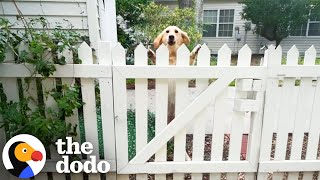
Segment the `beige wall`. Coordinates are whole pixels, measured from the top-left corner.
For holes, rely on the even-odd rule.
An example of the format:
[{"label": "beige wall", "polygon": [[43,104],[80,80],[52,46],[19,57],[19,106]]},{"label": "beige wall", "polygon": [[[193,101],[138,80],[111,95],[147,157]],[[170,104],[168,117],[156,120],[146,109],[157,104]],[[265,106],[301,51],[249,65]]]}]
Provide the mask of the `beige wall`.
[{"label": "beige wall", "polygon": [[[46,18],[50,24],[49,29],[53,29],[58,22],[62,27],[67,28],[72,24],[73,28],[83,32],[86,32],[88,29],[88,18],[87,11],[86,0],[76,0],[78,1],[70,0],[48,0],[44,1],[36,0],[16,0],[17,5],[21,11],[25,18],[36,18],[42,16]],[[0,1],[0,16],[8,18],[10,22],[14,23],[17,22],[17,11],[12,1],[6,0]],[[13,28],[19,30],[23,30],[23,26],[20,22],[20,24],[16,24]],[[64,20],[70,21],[68,22]]]}]

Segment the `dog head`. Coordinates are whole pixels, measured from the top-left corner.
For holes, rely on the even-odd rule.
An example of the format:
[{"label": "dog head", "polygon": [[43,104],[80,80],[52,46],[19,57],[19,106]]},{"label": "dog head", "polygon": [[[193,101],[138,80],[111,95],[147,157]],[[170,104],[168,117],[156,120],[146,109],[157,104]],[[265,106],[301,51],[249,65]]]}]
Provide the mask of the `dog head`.
[{"label": "dog head", "polygon": [[169,49],[171,47],[179,47],[183,44],[184,44],[188,45],[190,42],[190,40],[186,32],[183,31],[179,28],[175,26],[169,26],[160,34],[157,37],[154,41],[154,48],[157,49],[158,49],[161,44],[168,45]]}]

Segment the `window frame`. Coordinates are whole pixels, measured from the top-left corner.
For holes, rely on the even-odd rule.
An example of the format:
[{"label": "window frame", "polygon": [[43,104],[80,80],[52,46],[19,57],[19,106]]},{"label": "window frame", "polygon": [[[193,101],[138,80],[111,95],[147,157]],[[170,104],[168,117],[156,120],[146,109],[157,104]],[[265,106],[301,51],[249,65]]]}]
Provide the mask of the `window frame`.
[{"label": "window frame", "polygon": [[309,33],[309,29],[310,23],[320,24],[320,21],[310,21],[310,17],[308,20],[307,26],[306,37],[320,37],[320,34],[315,36],[310,36]]},{"label": "window frame", "polygon": [[[309,29],[310,23],[317,23],[315,24],[319,23],[320,25],[320,20],[316,21],[310,21],[310,18],[309,18],[306,24],[307,25],[306,28],[306,33],[303,35],[298,36],[294,36],[290,35],[290,37],[308,37],[312,38],[316,37],[316,38],[320,37],[320,35],[314,36],[310,36],[309,33]],[[311,11],[311,9],[309,13],[310,15]]]},{"label": "window frame", "polygon": [[[212,37],[214,36],[208,36],[203,38],[233,38],[235,37],[234,33],[235,21],[236,10],[231,8],[204,8],[203,11],[204,14],[204,11],[217,11],[217,23],[213,23],[216,24],[216,36]],[[234,10],[233,19],[232,26],[233,24],[233,31],[232,36],[219,36],[219,32],[220,16],[220,11],[223,10]],[[223,24],[232,24],[230,23],[220,23]]]}]

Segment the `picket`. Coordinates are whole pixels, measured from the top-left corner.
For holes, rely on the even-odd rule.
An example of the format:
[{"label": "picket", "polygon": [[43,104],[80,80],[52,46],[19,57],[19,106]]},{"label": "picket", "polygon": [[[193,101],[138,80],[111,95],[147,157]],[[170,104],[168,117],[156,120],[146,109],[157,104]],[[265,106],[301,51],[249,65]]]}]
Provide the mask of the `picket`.
[{"label": "picket", "polygon": [[[76,142],[80,142],[80,133],[79,122],[78,109],[74,109],[73,111],[73,115],[68,117],[65,117],[65,121],[67,125],[68,124],[70,123],[74,128],[76,125],[76,130],[77,136],[73,137],[73,140]],[[65,60],[67,64],[73,64],[73,52],[68,49],[64,49],[60,55],[65,58]],[[70,88],[75,87],[75,78],[61,78],[61,81],[62,85],[65,85]],[[75,174],[74,173],[70,175],[72,180],[83,180],[83,173]],[[60,175],[54,174],[53,173],[53,178],[56,179],[61,179]]]},{"label": "picket", "polygon": [[[126,79],[115,69],[113,69],[113,82],[114,104],[114,113],[115,123],[116,143],[117,151],[116,155],[117,163],[117,171],[119,172],[128,162],[128,142],[127,119],[127,99],[126,92],[127,94],[126,85]],[[113,65],[126,65],[126,60],[125,49],[120,45],[122,44],[118,44],[113,48],[112,55],[113,61]],[[129,180],[129,175],[118,175],[117,179]]]},{"label": "picket", "polygon": [[[224,144],[224,129],[225,125],[224,120],[226,116],[227,116],[229,112],[227,110],[228,105],[225,99],[227,98],[227,91],[223,91],[217,98],[215,102],[214,109],[213,128],[212,132],[211,153],[211,161],[222,161],[223,150]],[[224,44],[218,52],[218,55],[217,66],[230,66],[231,62],[231,51],[229,47],[225,44]],[[216,179],[220,179],[221,175],[217,173],[213,174],[214,173],[210,174],[210,179],[214,180]]]},{"label": "picket", "polygon": [[[135,103],[136,101],[135,109],[136,114],[135,112],[136,118],[135,116],[136,124],[136,152],[139,152],[147,143],[148,131],[147,133],[148,127],[148,94],[148,80],[146,79],[135,79]],[[134,55],[135,61],[135,65],[139,66],[148,65],[147,49],[141,44],[135,49]],[[148,178],[146,174],[137,174],[136,177],[139,180],[143,180]]]},{"label": "picket", "polygon": [[[239,111],[234,111],[232,117],[232,121],[230,139],[229,155],[229,159],[227,160],[234,161],[240,161],[241,148],[243,135],[244,123],[245,112]],[[246,45],[239,50],[237,65],[238,66],[250,66],[251,62],[251,49]],[[236,91],[235,98],[238,99],[246,99],[248,95],[246,91],[243,91],[236,86]],[[226,178],[235,179],[238,177],[238,173],[228,173]],[[236,79],[236,85],[240,80]]]},{"label": "picket", "polygon": [[[52,91],[53,89],[56,90],[56,79],[54,78],[46,78],[46,79],[42,81],[42,88],[43,100],[45,108],[49,110],[53,110],[53,112],[58,112],[58,106],[55,100],[54,99],[48,92]],[[46,158],[49,159],[55,160],[59,160],[61,159],[61,155],[58,154],[55,146],[51,145],[50,148],[50,157]],[[52,52],[48,51],[47,50],[44,54],[44,60],[48,61],[53,63],[52,54]],[[56,173],[52,173],[52,177],[54,180],[57,179],[61,179],[65,178],[65,175],[63,174]],[[43,173],[38,177],[37,175],[36,179],[38,179],[40,176],[41,178],[40,179],[45,179],[48,177]],[[52,118],[50,112],[49,114],[47,110],[46,112],[46,118]]]},{"label": "picket", "polygon": [[[19,91],[18,87],[17,78],[0,78],[0,83],[2,84],[4,93],[6,94],[7,100],[8,102],[12,101],[13,102],[19,102]],[[12,180],[17,179],[19,179],[11,175],[8,174],[10,173],[6,170],[5,170],[3,166],[3,170],[1,167],[0,171],[1,173],[0,177],[1,177]],[[1,147],[1,148],[4,147],[6,141],[5,136],[4,132],[3,140],[2,138],[0,139]],[[1,155],[1,161],[2,159],[2,153]],[[0,119],[1,121],[1,117],[0,115]],[[1,166],[2,168],[2,163]],[[1,129],[2,131],[2,128]],[[2,132],[1,133],[2,135]]]},{"label": "picket", "polygon": [[[279,82],[278,79],[266,79],[266,88],[265,103],[263,121],[262,133],[261,137],[260,158],[259,156],[260,161],[270,161],[271,157],[272,138],[275,127],[275,123],[277,122],[279,110],[280,98],[280,88],[278,85]],[[276,50],[272,44],[265,53],[264,60],[264,64],[270,67],[281,65],[281,56],[278,55],[280,50]],[[258,174],[258,179],[266,180],[268,176],[268,172],[261,172],[259,167]]]},{"label": "picket", "polygon": [[[206,120],[208,120],[210,116],[209,107],[207,107],[201,112],[195,118],[197,122],[194,124],[193,135],[193,150],[192,161],[203,161],[204,159],[204,152],[205,134],[205,130]],[[197,66],[210,66],[210,49],[205,44],[200,48],[197,64]],[[196,79],[196,85],[197,91],[199,94],[203,91],[208,87],[209,79]],[[202,180],[203,179],[202,174],[192,174],[192,179],[198,180]]]},{"label": "picket", "polygon": [[[81,85],[82,99],[85,104],[84,103],[83,110],[83,114],[85,131],[85,135],[86,141],[91,142],[93,146],[93,151],[92,155],[96,156],[97,160],[100,159],[99,150],[98,134],[97,121],[96,100],[95,95],[95,83],[94,79],[85,78],[81,78]],[[92,50],[91,49],[84,41],[80,46],[78,50],[79,57],[82,61],[83,64],[92,64],[93,62]],[[88,175],[90,180],[98,180],[100,179],[100,175],[98,174],[90,174]]]},{"label": "picket", "polygon": [[[18,89],[17,78],[1,78],[0,76],[0,83],[3,87],[3,90],[7,97],[7,101],[19,102]],[[9,137],[6,137],[5,130],[4,128],[0,128],[0,149],[4,149],[3,148],[5,145],[6,139]],[[6,57],[4,61],[4,63],[8,63],[12,62],[13,59],[14,61],[14,56],[13,51],[9,48],[7,46],[6,53]],[[0,179],[9,179],[9,174],[1,162],[0,167]],[[0,123],[2,120],[2,118],[0,114]],[[0,157],[0,161],[2,161],[2,154]],[[1,98],[0,101],[1,103]]]},{"label": "picket", "polygon": [[[188,92],[188,79],[175,79],[176,87],[175,91],[180,93],[176,93],[175,108],[175,114],[177,115],[182,112],[185,107],[187,106],[188,102],[186,98],[185,97],[187,96]],[[174,136],[174,161],[177,162],[181,162],[185,161],[186,157],[186,129],[184,129]],[[177,54],[177,59],[176,66],[188,66],[189,64],[189,56],[190,52],[189,51],[185,45],[183,45],[178,49]],[[174,180],[184,179],[184,174],[174,174],[173,177]],[[171,93],[173,92],[168,92]]]},{"label": "picket", "polygon": [[[155,134],[157,135],[165,128],[167,124],[168,102],[168,79],[156,79],[156,90],[155,88],[156,94],[156,115],[155,120],[156,118],[155,129]],[[169,64],[169,53],[166,46],[162,44],[158,49],[156,52],[156,66],[168,66]],[[155,155],[155,162],[165,162],[167,159],[167,147],[165,144]],[[166,175],[155,175],[155,179],[158,180],[164,180],[166,179]]]}]

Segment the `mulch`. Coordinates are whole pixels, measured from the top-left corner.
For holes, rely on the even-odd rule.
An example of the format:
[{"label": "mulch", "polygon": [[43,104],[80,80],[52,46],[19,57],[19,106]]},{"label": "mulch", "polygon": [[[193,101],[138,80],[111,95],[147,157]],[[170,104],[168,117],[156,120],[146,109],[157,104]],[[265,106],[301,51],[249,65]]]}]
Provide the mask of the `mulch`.
[{"label": "mulch", "polygon": [[[211,161],[211,149],[212,135],[205,135],[204,157],[204,161]],[[230,135],[225,133],[224,139],[224,143],[222,160],[227,162],[228,157],[230,141]],[[186,134],[186,151],[190,158],[192,159],[193,136],[190,134]],[[246,160],[247,146],[248,139],[248,135],[244,134],[243,139],[240,157],[240,160]],[[292,133],[288,134],[287,149],[285,159],[289,161],[291,153],[292,137]],[[308,140],[308,136],[307,132],[304,136],[301,158],[303,161],[306,157],[307,146]],[[273,135],[270,160],[273,160],[275,155],[276,141],[276,134]],[[174,156],[172,151],[168,151],[167,161],[173,161]],[[238,180],[245,180],[245,173],[239,172]],[[184,180],[188,180],[192,179],[192,174],[186,172]],[[207,173],[203,173],[203,180],[209,180],[211,176]],[[227,173],[221,173],[221,180],[227,180]],[[166,177],[167,180],[173,180],[173,174],[167,174]],[[148,180],[154,180],[155,178],[153,174],[148,174]],[[283,180],[288,180],[288,173],[284,172],[283,175]],[[315,172],[312,180],[317,180],[319,173]],[[299,176],[298,180],[303,180],[303,173],[301,172]],[[268,173],[268,180],[272,180],[272,173]],[[135,175],[130,175],[130,180],[136,180]],[[318,152],[318,159],[320,159],[320,145],[319,143]],[[155,157],[152,157],[148,162],[153,162]]]}]

